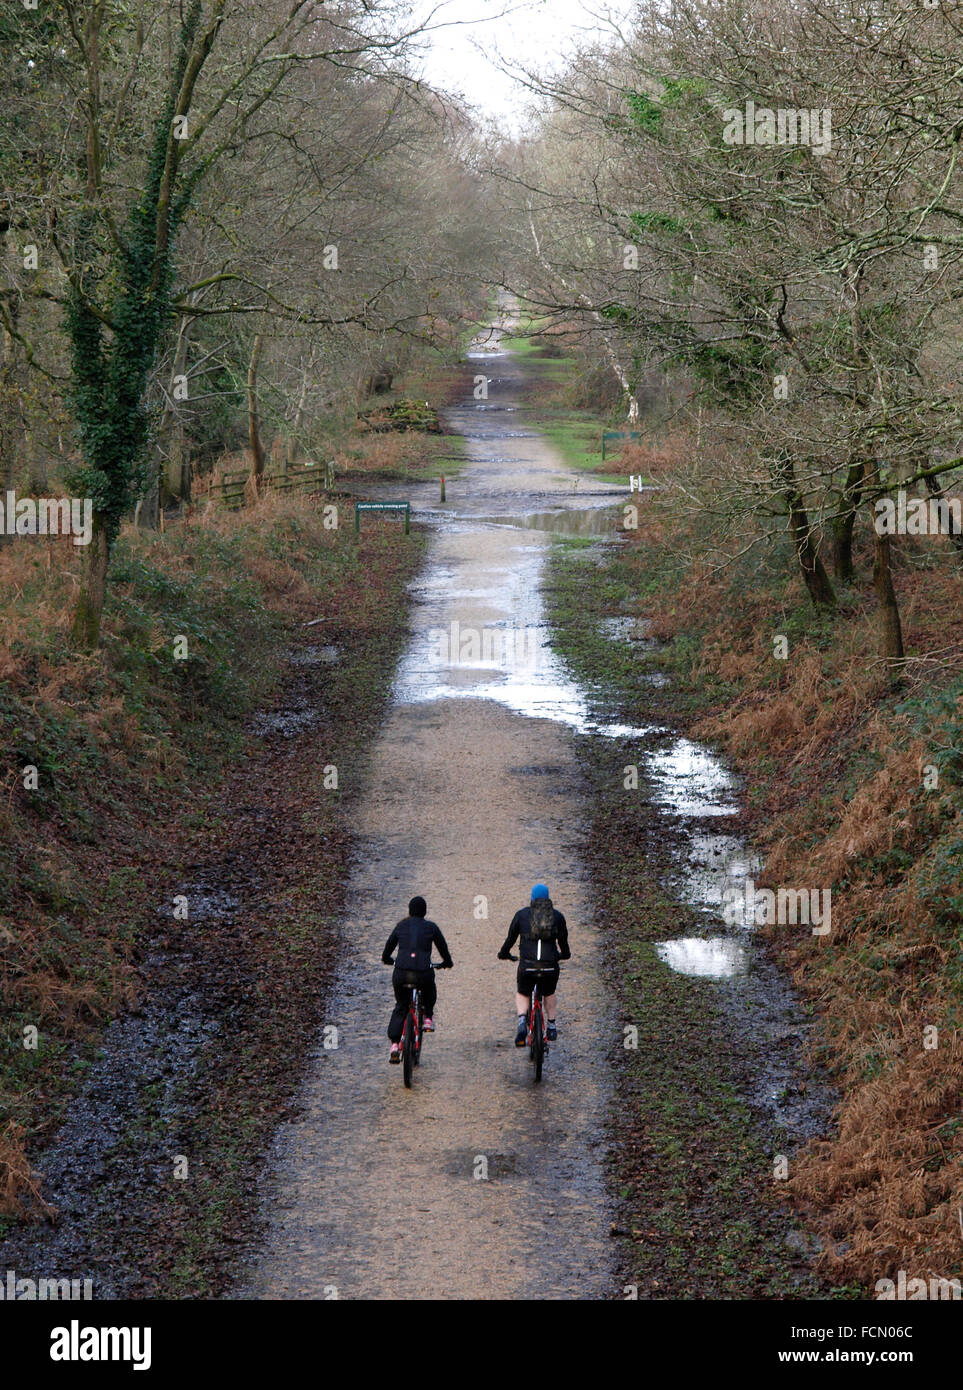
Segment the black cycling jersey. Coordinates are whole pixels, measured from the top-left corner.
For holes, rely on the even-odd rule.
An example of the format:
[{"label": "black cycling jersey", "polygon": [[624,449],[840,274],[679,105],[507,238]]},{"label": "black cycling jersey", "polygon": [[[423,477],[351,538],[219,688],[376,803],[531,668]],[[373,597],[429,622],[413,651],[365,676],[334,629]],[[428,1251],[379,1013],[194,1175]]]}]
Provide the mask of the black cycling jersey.
[{"label": "black cycling jersey", "polygon": [[550,940],[538,940],[531,935],[531,907],[525,907],[516,913],[511,923],[507,937],[499,953],[499,958],[506,959],[515,941],[519,942],[520,969],[526,963],[538,960],[545,964],[555,965],[560,960],[570,959],[571,955],[568,943],[566,919],[560,911],[554,909],[554,937]]},{"label": "black cycling jersey", "polygon": [[430,969],[432,947],[436,946],[445,966],[450,966],[452,962],[447,943],[438,925],[427,918],[408,917],[397,924],[386,942],[382,958],[384,964],[392,964],[392,954],[397,947],[397,958],[394,963],[397,969],[423,971]]}]

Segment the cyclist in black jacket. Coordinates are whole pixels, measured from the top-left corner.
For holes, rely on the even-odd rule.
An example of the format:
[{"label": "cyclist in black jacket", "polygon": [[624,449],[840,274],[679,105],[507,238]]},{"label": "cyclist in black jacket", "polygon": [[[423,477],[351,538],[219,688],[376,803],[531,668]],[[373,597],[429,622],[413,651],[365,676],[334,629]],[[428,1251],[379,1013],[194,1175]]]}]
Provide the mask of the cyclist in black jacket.
[{"label": "cyclist in black jacket", "polygon": [[[382,957],[383,964],[395,964],[392,980],[396,1002],[387,1030],[391,1043],[389,1062],[400,1062],[400,1042],[414,987],[420,990],[424,1007],[424,1028],[426,1032],[434,1031],[433,1012],[437,997],[435,973],[430,964],[433,945],[437,947],[442,959],[441,968],[451,968],[453,964],[445,938],[437,924],[426,918],[427,906],[423,898],[417,895],[408,903],[409,916],[398,923],[387,940]],[[397,949],[397,959],[392,962],[392,953]]]},{"label": "cyclist in black jacket", "polygon": [[[559,976],[558,961],[571,959],[566,920],[562,913],[554,908],[554,937],[550,940],[537,940],[531,932],[531,906],[518,911],[513,918],[505,941],[498,954],[499,959],[509,959],[512,945],[519,940],[519,961],[516,982],[516,1003],[518,1019],[515,1041],[516,1047],[524,1047],[527,1033],[527,1013],[535,982],[538,980],[543,998],[547,1020],[546,1039],[551,1042],[557,1040],[556,1009],[556,992]],[[543,965],[554,966],[552,974],[535,975],[525,968],[537,959]],[[543,884],[536,884],[532,890],[532,904],[541,899],[549,899],[548,888]]]}]

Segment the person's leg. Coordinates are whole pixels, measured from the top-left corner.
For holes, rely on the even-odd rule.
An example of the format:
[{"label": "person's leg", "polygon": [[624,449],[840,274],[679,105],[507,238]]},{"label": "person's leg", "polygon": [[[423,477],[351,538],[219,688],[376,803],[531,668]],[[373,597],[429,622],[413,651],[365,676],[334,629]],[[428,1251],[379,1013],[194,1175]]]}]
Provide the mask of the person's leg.
[{"label": "person's leg", "polygon": [[557,966],[552,974],[545,978],[545,990],[544,1005],[547,1022],[547,1037],[549,1041],[555,1041],[557,1037],[556,1021],[557,989],[559,974]]},{"label": "person's leg", "polygon": [[526,991],[528,984],[528,980],[524,973],[522,965],[520,962],[516,972],[516,1011],[519,1016],[527,1014],[530,996]]},{"label": "person's leg", "polygon": [[394,983],[394,990],[396,1003],[388,1025],[388,1037],[394,1043],[400,1042],[404,1023],[410,1004],[412,991],[410,987],[396,983]]},{"label": "person's leg", "polygon": [[437,985],[434,971],[429,971],[426,976],[422,989],[422,995],[424,1012],[427,1017],[433,1017],[434,1012],[437,1001]]},{"label": "person's leg", "polygon": [[524,976],[520,966],[516,978],[516,999],[517,1025],[515,1037],[515,1045],[519,1047],[524,1046],[527,1032],[527,1016],[530,1000],[530,987],[528,978]]}]

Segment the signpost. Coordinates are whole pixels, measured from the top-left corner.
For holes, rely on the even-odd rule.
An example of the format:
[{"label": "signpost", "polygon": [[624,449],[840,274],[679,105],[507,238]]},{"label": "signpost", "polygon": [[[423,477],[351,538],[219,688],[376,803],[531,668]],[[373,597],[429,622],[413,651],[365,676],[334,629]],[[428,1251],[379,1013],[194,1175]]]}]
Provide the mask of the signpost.
[{"label": "signpost", "polygon": [[604,462],[606,454],[606,440],[616,440],[637,439],[641,438],[641,432],[637,431],[603,431],[602,436],[602,458]]}]

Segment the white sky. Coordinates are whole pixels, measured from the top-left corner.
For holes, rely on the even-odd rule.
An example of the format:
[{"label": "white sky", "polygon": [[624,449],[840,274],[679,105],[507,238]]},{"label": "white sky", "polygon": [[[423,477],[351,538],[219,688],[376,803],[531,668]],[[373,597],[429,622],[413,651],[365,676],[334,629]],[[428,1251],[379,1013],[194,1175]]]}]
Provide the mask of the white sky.
[{"label": "white sky", "polygon": [[[458,25],[434,31],[427,42],[423,66],[424,77],[435,86],[462,95],[469,104],[504,127],[516,132],[530,94],[499,67],[499,55],[530,68],[556,67],[579,41],[598,31],[599,27],[582,0],[449,0],[435,17],[435,23],[457,21]],[[430,6],[415,5],[416,14],[424,15]]]}]

